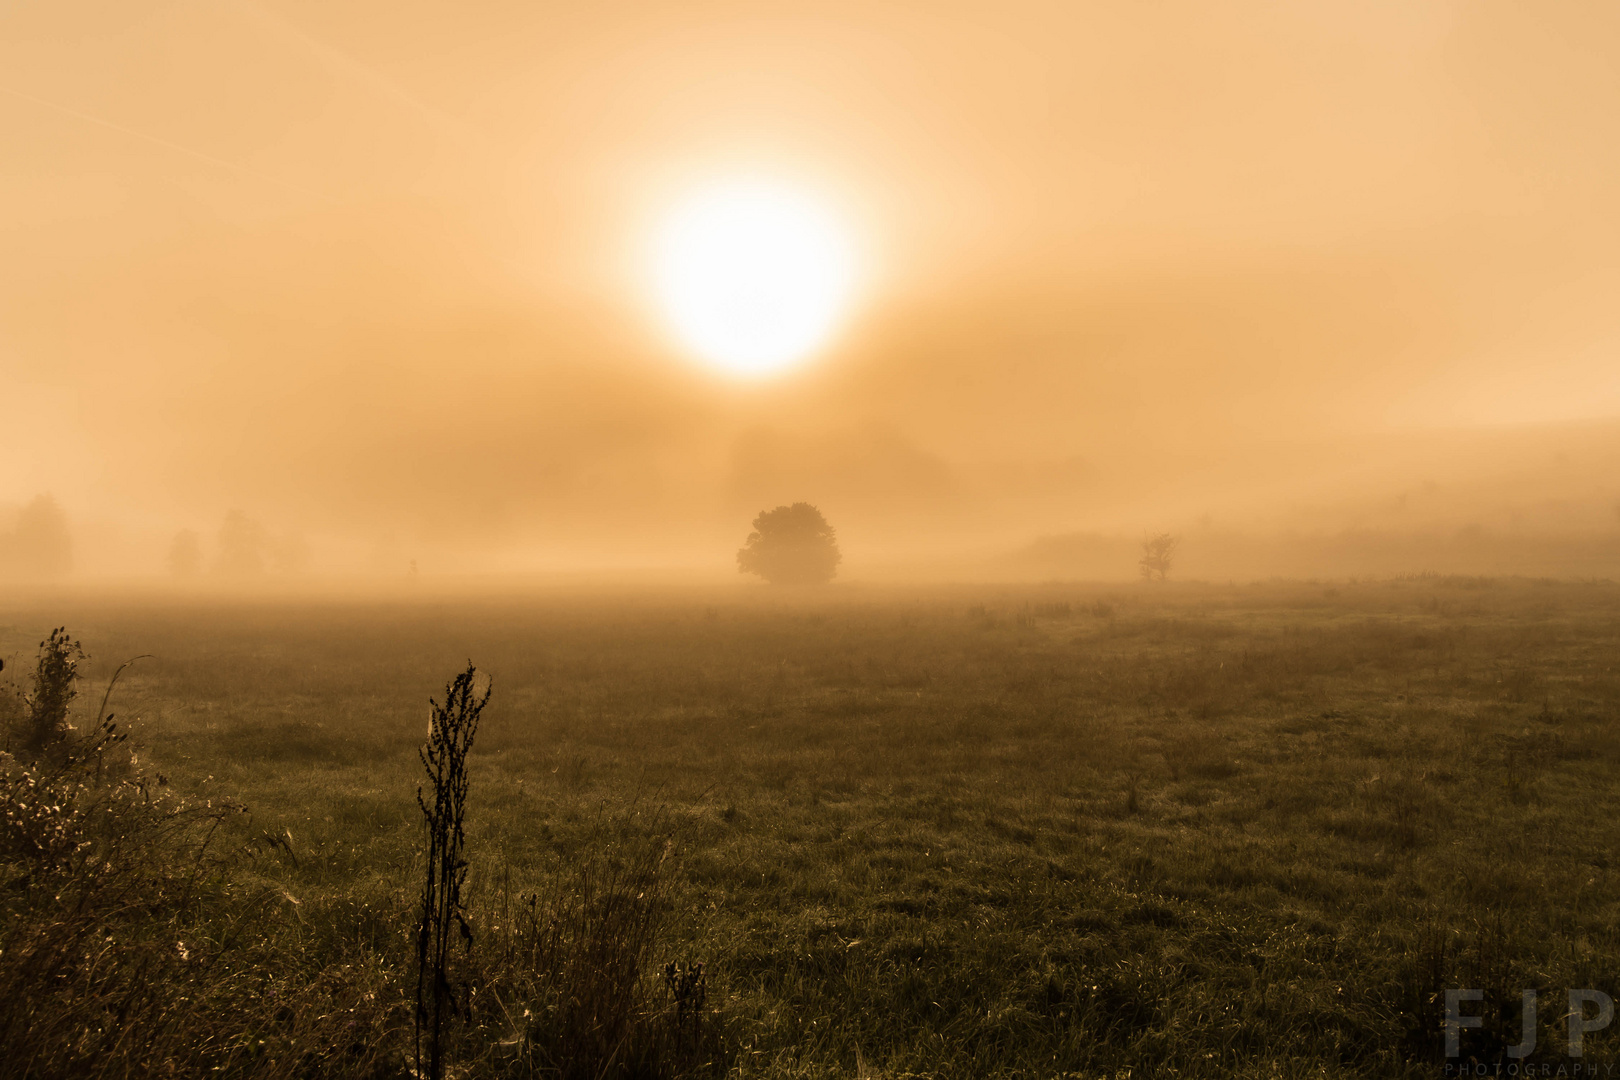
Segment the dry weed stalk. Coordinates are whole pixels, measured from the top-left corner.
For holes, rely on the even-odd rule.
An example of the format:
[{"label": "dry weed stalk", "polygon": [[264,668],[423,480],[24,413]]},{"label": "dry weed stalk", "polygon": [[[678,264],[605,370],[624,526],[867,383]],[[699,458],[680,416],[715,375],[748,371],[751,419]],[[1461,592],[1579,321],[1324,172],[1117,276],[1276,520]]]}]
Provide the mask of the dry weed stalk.
[{"label": "dry weed stalk", "polygon": [[[482,711],[491,696],[489,686],[480,697],[474,693],[475,668],[471,664],[447,686],[444,705],[431,700],[428,740],[418,753],[433,789],[431,803],[419,784],[416,798],[424,816],[427,835],[426,863],[417,946],[418,970],[415,1011],[415,1063],[417,1076],[440,1080],[445,1073],[445,1018],[465,1012],[458,1002],[448,972],[452,938],[459,935],[469,952],[474,942],[461,897],[469,866],[464,854],[464,826],[469,780],[466,764]],[[423,1070],[424,1038],[427,1050],[427,1071]]]}]

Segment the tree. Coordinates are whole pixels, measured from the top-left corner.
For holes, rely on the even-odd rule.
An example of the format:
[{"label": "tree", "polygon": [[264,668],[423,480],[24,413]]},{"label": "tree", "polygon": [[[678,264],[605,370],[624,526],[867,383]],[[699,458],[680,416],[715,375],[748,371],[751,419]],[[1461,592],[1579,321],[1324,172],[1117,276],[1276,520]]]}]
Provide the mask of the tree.
[{"label": "tree", "polygon": [[2,537],[5,560],[11,570],[27,578],[44,579],[64,576],[71,571],[73,561],[72,542],[65,514],[52,496],[42,493],[28,503],[19,514],[14,532],[8,537]]},{"label": "tree", "polygon": [[753,521],[753,531],[737,554],[739,571],[756,574],[773,584],[823,584],[831,580],[842,557],[836,542],[835,532],[817,508],[807,503],[800,502],[760,513]]},{"label": "tree", "polygon": [[1165,581],[1171,568],[1173,557],[1180,543],[1180,538],[1168,533],[1163,533],[1144,538],[1139,566],[1144,581]]},{"label": "tree", "polygon": [[186,529],[177,533],[171,543],[167,558],[167,566],[173,574],[180,577],[194,577],[201,571],[203,558],[200,538],[194,530]]}]

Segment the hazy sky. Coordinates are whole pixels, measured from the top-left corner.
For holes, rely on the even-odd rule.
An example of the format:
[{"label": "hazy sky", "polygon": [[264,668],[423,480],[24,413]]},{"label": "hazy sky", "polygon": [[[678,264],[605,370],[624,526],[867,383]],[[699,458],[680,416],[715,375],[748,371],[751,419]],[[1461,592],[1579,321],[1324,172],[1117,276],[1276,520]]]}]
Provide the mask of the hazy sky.
[{"label": "hazy sky", "polygon": [[[1445,431],[1620,418],[1620,6],[1593,2],[873,3],[640,3],[16,0],[0,9],[0,504],[52,490],[73,516],[155,536],[214,525],[233,506],[281,528],[396,550],[500,552],[507,562],[729,550],[763,504],[817,501],[852,545],[939,547],[1086,528],[1139,530],[1204,512],[1262,519],[1303,496],[1349,504],[1481,459]],[[693,365],[659,323],[638,261],[652,223],[682,187],[741,174],[777,176],[818,191],[852,222],[872,273],[849,323],[828,349],[790,374],[742,384]],[[1573,499],[1620,496],[1589,459],[1563,468]]]}]

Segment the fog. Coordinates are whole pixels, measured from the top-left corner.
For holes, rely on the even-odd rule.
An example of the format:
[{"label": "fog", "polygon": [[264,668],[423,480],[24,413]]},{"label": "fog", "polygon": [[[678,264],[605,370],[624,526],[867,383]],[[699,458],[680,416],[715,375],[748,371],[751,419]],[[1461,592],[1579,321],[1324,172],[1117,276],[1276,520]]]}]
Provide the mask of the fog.
[{"label": "fog", "polygon": [[[295,575],[654,570],[726,574],[756,512],[781,503],[814,502],[839,531],[844,577],[1131,577],[1144,533],[1182,535],[1180,576],[1320,576],[1438,572],[1620,575],[1620,208],[1620,10],[1599,4],[1405,3],[1268,4],[650,3],[51,2],[10,4],[0,16],[0,557],[13,579],[60,568],[35,550],[55,526],[39,495],[61,507],[77,576],[168,576],[173,569]],[[655,315],[638,258],[650,223],[681,184],[743,170],[790,177],[825,191],[855,225],[871,270],[850,320],[825,349],[788,373],[749,381],[712,373],[679,350]]]}]

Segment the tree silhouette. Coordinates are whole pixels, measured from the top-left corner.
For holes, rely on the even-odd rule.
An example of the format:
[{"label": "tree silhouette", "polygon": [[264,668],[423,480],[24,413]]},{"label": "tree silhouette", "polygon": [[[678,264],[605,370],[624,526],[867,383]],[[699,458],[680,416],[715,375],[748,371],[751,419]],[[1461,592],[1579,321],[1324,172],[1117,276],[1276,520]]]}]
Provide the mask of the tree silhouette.
[{"label": "tree silhouette", "polygon": [[817,508],[807,503],[800,502],[760,513],[753,521],[753,531],[737,554],[738,571],[757,574],[772,584],[823,584],[831,580],[842,557],[836,542],[835,532]]},{"label": "tree silhouette", "polygon": [[1139,566],[1143,579],[1147,581],[1157,580],[1161,582],[1165,580],[1172,565],[1172,560],[1180,541],[1179,537],[1166,533],[1162,533],[1144,539],[1142,545],[1142,555],[1139,561]]},{"label": "tree silhouette", "polygon": [[64,512],[51,494],[43,494],[36,497],[21,510],[13,533],[0,538],[0,570],[38,579],[62,577],[71,571],[73,563],[72,541]]}]

